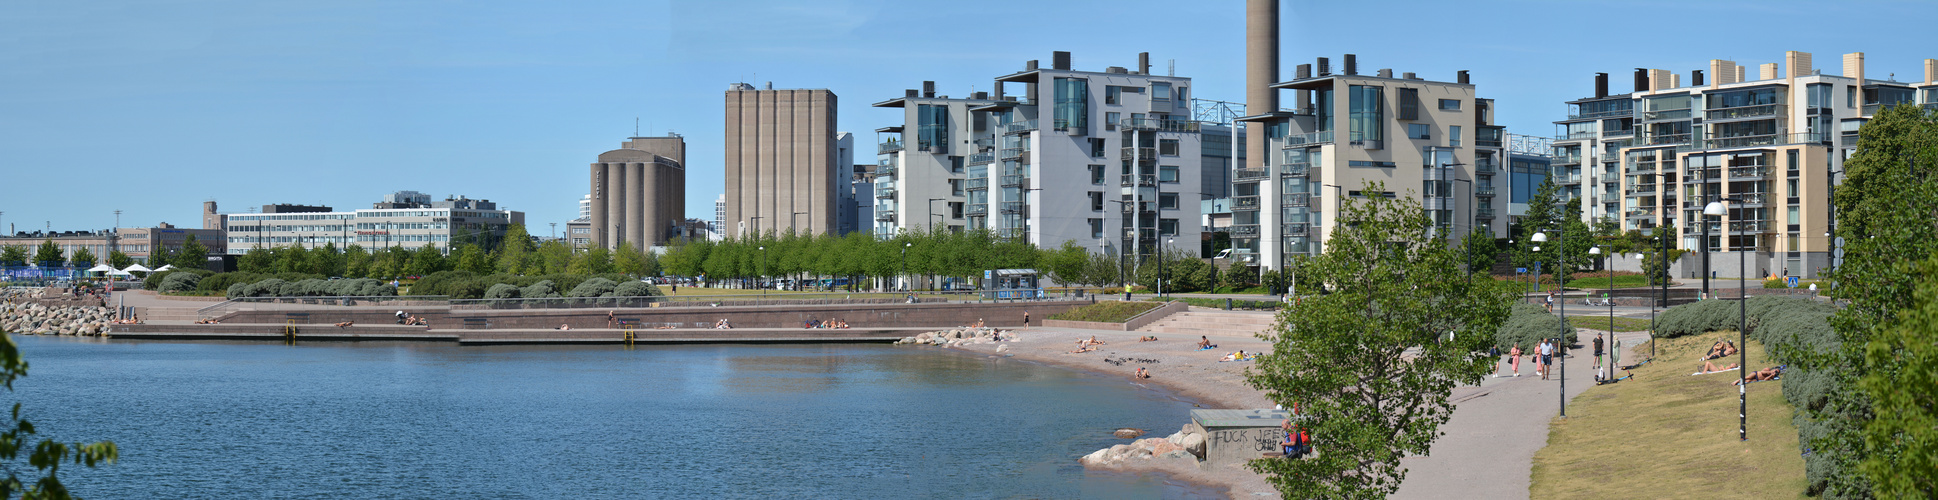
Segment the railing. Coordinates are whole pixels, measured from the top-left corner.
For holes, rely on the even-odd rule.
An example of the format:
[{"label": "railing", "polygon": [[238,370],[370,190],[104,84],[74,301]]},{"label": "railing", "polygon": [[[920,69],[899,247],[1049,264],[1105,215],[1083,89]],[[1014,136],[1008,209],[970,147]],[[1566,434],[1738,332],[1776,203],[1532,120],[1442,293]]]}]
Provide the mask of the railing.
[{"label": "railing", "polygon": [[1124,147],[1120,149],[1120,158],[1125,160],[1132,159],[1135,154],[1140,160],[1150,161],[1155,161],[1157,156],[1157,148],[1153,147]]},{"label": "railing", "polygon": [[1745,220],[1743,221],[1730,221],[1730,230],[1733,232],[1769,232],[1769,220]]},{"label": "railing", "polygon": [[1602,182],[1608,183],[1615,182],[1621,182],[1620,174],[1616,173],[1604,173],[1600,176]]},{"label": "railing", "polygon": [[1307,193],[1287,193],[1281,195],[1281,207],[1307,207],[1310,203],[1310,195]]},{"label": "railing", "polygon": [[1334,142],[1334,132],[1330,131],[1302,134],[1287,135],[1282,142],[1288,147],[1293,147],[1306,145],[1325,144]]},{"label": "railing", "polygon": [[1749,147],[1755,147],[1786,144],[1802,144],[1825,143],[1829,142],[1829,135],[1825,133],[1795,133],[1793,134],[1779,134],[1752,136],[1724,137],[1717,137],[1704,139],[1693,145],[1688,149],[1703,149]]},{"label": "railing", "polygon": [[965,215],[974,216],[980,216],[988,214],[988,208],[987,204],[972,204],[966,206],[964,210]]},{"label": "railing", "polygon": [[[594,308],[695,308],[840,304],[908,304],[909,293],[895,292],[823,293],[775,292],[764,294],[707,295],[688,293],[669,296],[637,297],[572,297],[497,299],[461,299],[449,301],[451,308],[457,310],[498,310]],[[961,290],[957,291],[914,291],[918,303],[962,303],[1012,299],[998,297],[998,290]],[[1063,294],[1056,294],[1054,289],[1040,290],[1017,290],[1013,292],[1020,300],[1026,293],[1037,300],[1092,300],[1088,297],[1079,298],[1068,289],[1062,289]],[[706,324],[678,325],[704,329]]]},{"label": "railing", "polygon": [[1756,166],[1754,167],[1733,167],[1729,168],[1729,177],[1733,179],[1738,178],[1757,178],[1766,177],[1770,174],[1768,167]]},{"label": "railing", "polygon": [[896,212],[893,210],[877,210],[875,218],[876,221],[885,222],[894,222],[896,219]]},{"label": "railing", "polygon": [[970,165],[983,164],[989,164],[995,161],[995,153],[977,153],[969,156],[966,163]]},{"label": "railing", "polygon": [[1259,196],[1255,195],[1247,196],[1236,196],[1232,198],[1232,206],[1233,210],[1258,210],[1260,201]]},{"label": "railing", "polygon": [[[1691,224],[1684,226],[1683,230],[1684,234],[1704,234],[1721,235],[1722,225],[1720,222],[1711,222],[1704,224]],[[1705,233],[1705,225],[1708,232]]]},{"label": "railing", "polygon": [[1642,114],[1642,121],[1674,120],[1677,119],[1687,119],[1693,116],[1692,110],[1687,107],[1682,109],[1678,109],[1654,111],[1644,111]]},{"label": "railing", "polygon": [[1624,214],[1629,217],[1649,217],[1653,216],[1653,206],[1639,206],[1627,211]]},{"label": "railing", "polygon": [[987,189],[988,183],[988,179],[984,177],[975,177],[971,178],[965,179],[964,186],[965,190],[983,190]]},{"label": "railing", "polygon": [[1784,108],[1783,104],[1767,104],[1765,105],[1757,105],[1705,110],[1705,116],[1706,120],[1719,120],[1782,115]]},{"label": "railing", "polygon": [[1490,220],[1494,219],[1495,211],[1491,208],[1478,208],[1475,212],[1475,217],[1478,219],[1485,219]]},{"label": "railing", "polygon": [[361,307],[378,310],[407,307],[417,308],[432,307],[445,307],[449,305],[447,296],[291,296],[287,297],[239,297],[200,308],[196,313],[198,319],[220,318],[234,313],[252,311],[280,311],[348,307]]},{"label": "railing", "polygon": [[1597,137],[1598,133],[1593,131],[1586,131],[1582,132],[1575,132],[1555,135],[1554,139],[1558,141],[1565,140],[1591,139]]},{"label": "railing", "polygon": [[1733,195],[1738,198],[1740,203],[1747,204],[1762,204],[1767,202],[1767,193],[1740,193]]},{"label": "railing", "polygon": [[1235,237],[1248,236],[1257,236],[1260,231],[1258,225],[1254,224],[1248,225],[1236,225],[1230,226],[1229,231],[1231,235]]},{"label": "railing", "polygon": [[1577,154],[1567,155],[1555,155],[1551,161],[1551,164],[1557,165],[1574,164],[1580,164],[1582,157],[1578,152]]},{"label": "railing", "polygon": [[1157,184],[1157,179],[1155,174],[1127,174],[1121,176],[1121,186],[1128,187],[1140,185],[1149,185],[1153,186]]},{"label": "railing", "polygon": [[876,199],[894,199],[897,195],[897,188],[885,186],[876,189]]},{"label": "railing", "polygon": [[1002,175],[999,180],[1001,187],[1008,188],[1019,187],[1027,185],[1029,181],[1029,177],[1025,175]]},{"label": "railing", "polygon": [[1690,134],[1669,134],[1665,135],[1657,135],[1647,136],[1642,142],[1647,143],[1644,145],[1665,145],[1688,144],[1692,137]]},{"label": "railing", "polygon": [[1129,130],[1135,130],[1169,132],[1179,132],[1196,133],[1200,131],[1200,123],[1196,121],[1148,118],[1138,119],[1121,119],[1118,124],[1122,127]]},{"label": "railing", "polygon": [[1002,149],[999,157],[1003,160],[1021,160],[1026,159],[1030,151],[1028,147],[1020,147],[1018,148],[1008,148]]},{"label": "railing", "polygon": [[1607,137],[1628,136],[1632,136],[1634,133],[1634,129],[1603,130],[1602,135]]},{"label": "railing", "polygon": [[1569,114],[1567,118],[1571,120],[1575,119],[1607,117],[1633,116],[1633,108],[1623,108],[1625,109],[1607,110],[1585,113]]},{"label": "railing", "polygon": [[1027,215],[1027,205],[1023,202],[1000,202],[1000,210],[1002,214]]},{"label": "railing", "polygon": [[891,141],[879,144],[879,153],[890,153],[903,150],[904,148],[904,143],[897,141]]},{"label": "railing", "polygon": [[893,158],[881,159],[875,172],[879,175],[892,176],[896,175],[899,169],[899,161]]},{"label": "railing", "polygon": [[1306,223],[1286,223],[1282,225],[1282,236],[1289,237],[1303,237],[1308,235],[1310,225]]},{"label": "railing", "polygon": [[1491,185],[1477,185],[1474,188],[1476,196],[1490,197],[1494,196],[1496,192],[1496,188]]},{"label": "railing", "polygon": [[1310,167],[1310,163],[1302,162],[1297,163],[1288,163],[1281,166],[1281,174],[1284,176],[1299,177],[1303,177],[1308,175]]},{"label": "railing", "polygon": [[1560,175],[1552,176],[1552,178],[1558,182],[1565,183],[1581,183],[1581,176],[1578,174],[1571,174],[1569,175]]},{"label": "railing", "polygon": [[1630,194],[1652,194],[1656,192],[1657,185],[1653,184],[1636,184],[1629,190]]},{"label": "railing", "polygon": [[1245,181],[1261,179],[1269,177],[1269,170],[1265,168],[1241,168],[1233,170],[1234,179],[1241,182]]},{"label": "railing", "polygon": [[1025,133],[1037,129],[1037,120],[1026,120],[1022,121],[1017,121],[1004,125],[1004,131],[1006,134]]}]

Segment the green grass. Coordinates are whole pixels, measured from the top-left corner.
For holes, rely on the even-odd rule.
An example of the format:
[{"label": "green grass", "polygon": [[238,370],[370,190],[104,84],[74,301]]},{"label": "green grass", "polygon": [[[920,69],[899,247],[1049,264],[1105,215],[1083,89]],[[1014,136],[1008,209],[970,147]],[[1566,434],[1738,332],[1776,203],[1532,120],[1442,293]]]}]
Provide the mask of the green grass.
[{"label": "green grass", "polygon": [[[1585,290],[1604,289],[1610,288],[1610,280],[1606,273],[1593,273],[1599,276],[1590,276],[1583,272],[1583,276],[1572,276],[1567,287]],[[1613,288],[1633,288],[1649,286],[1646,276],[1632,273],[1626,274],[1617,272],[1613,281]]]},{"label": "green grass", "polygon": [[[1168,297],[1153,297],[1144,300],[1157,302],[1182,301],[1191,306],[1222,309],[1226,303],[1226,299],[1200,298],[1172,296]],[[1233,309],[1240,310],[1276,310],[1281,302],[1273,299],[1259,300],[1239,300],[1235,299],[1231,301]]]},{"label": "green grass", "polygon": [[[1584,315],[1569,315],[1569,322],[1573,327],[1607,331],[1610,327],[1610,318],[1606,315],[1599,315],[1586,314]],[[1614,331],[1621,332],[1646,331],[1650,326],[1650,319],[1644,318],[1614,317]]]},{"label": "green grass", "polygon": [[1068,310],[1051,316],[1048,319],[1072,321],[1079,321],[1113,323],[1122,323],[1135,316],[1156,308],[1162,303],[1142,301],[1104,301]]},{"label": "green grass", "polygon": [[[1701,354],[1720,337],[1737,338],[1736,332],[1713,332],[1705,335],[1663,340],[1656,361],[1633,369],[1634,378],[1612,385],[1592,387],[1574,399],[1568,407],[1568,417],[1551,420],[1546,446],[1533,457],[1530,498],[1802,498],[1806,482],[1791,405],[1785,402],[1779,382],[1758,382],[1748,386],[1748,441],[1738,440],[1738,388],[1730,384],[1741,372],[1691,376],[1701,365]],[[1752,370],[1771,365],[1760,343],[1746,345]],[[1646,344],[1634,352],[1648,353]]]}]

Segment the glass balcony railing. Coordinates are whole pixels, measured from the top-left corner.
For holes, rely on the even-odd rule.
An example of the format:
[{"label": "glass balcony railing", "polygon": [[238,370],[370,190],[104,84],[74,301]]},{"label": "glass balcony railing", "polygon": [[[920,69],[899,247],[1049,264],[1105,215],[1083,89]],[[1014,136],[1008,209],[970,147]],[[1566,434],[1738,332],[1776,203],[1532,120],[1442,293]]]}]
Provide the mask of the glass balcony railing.
[{"label": "glass balcony railing", "polygon": [[880,160],[875,173],[882,176],[895,176],[899,169],[899,162],[892,158]]},{"label": "glass balcony railing", "polygon": [[1729,168],[1729,177],[1733,179],[1742,178],[1760,178],[1769,176],[1769,169],[1766,167],[1757,166],[1755,167],[1733,167]]},{"label": "glass balcony railing", "polygon": [[1234,196],[1232,199],[1232,208],[1235,210],[1258,210],[1260,201],[1259,196],[1253,195],[1248,196]]},{"label": "glass balcony railing", "polygon": [[891,141],[879,144],[878,152],[884,154],[900,151],[904,149],[904,143],[897,141]]},{"label": "glass balcony railing", "polygon": [[1306,223],[1286,223],[1282,225],[1282,236],[1287,237],[1303,237],[1308,236],[1310,225]]},{"label": "glass balcony railing", "polygon": [[1243,182],[1248,181],[1253,181],[1269,177],[1269,170],[1265,168],[1240,168],[1234,170],[1233,174],[1235,181]]},{"label": "glass balcony railing", "polygon": [[894,222],[896,219],[896,212],[892,210],[877,210],[875,220],[883,222]]},{"label": "glass balcony railing", "polygon": [[1679,150],[1714,149],[1725,148],[1754,147],[1789,144],[1816,144],[1827,143],[1830,139],[1828,134],[1820,133],[1793,133],[1750,136],[1720,137],[1706,138]]},{"label": "glass balcony railing", "polygon": [[1302,134],[1295,134],[1286,136],[1283,141],[1286,147],[1292,147],[1322,144],[1326,144],[1334,142],[1334,133],[1330,131]]},{"label": "glass balcony railing", "polygon": [[988,211],[988,204],[972,204],[965,206],[964,212],[966,216],[980,216],[987,215]]},{"label": "glass balcony railing", "polygon": [[1026,186],[1029,182],[1029,177],[1022,175],[1003,175],[1000,179],[1000,186],[1006,188],[1012,188]]},{"label": "glass balcony railing", "polygon": [[1128,187],[1139,185],[1150,186],[1155,186],[1157,183],[1156,174],[1138,174],[1134,175],[1121,175],[1121,186]]},{"label": "glass balcony railing", "polygon": [[1685,144],[1689,143],[1692,137],[1691,134],[1666,134],[1662,135],[1651,135],[1643,137],[1642,140],[1647,145],[1666,145]]},{"label": "glass balcony railing", "polygon": [[1598,118],[1607,117],[1615,117],[1632,116],[1633,112],[1633,108],[1621,108],[1617,109],[1594,111],[1583,113],[1569,113],[1568,119]]},{"label": "glass balcony railing", "polygon": [[1477,219],[1490,220],[1494,219],[1495,211],[1491,208],[1482,207],[1475,210],[1474,214]]},{"label": "glass balcony railing", "polygon": [[1591,139],[1597,137],[1598,133],[1593,131],[1584,131],[1580,132],[1576,132],[1559,134],[1554,137],[1554,140],[1560,141],[1565,140],[1570,140]]},{"label": "glass balcony railing", "polygon": [[1290,163],[1279,166],[1282,176],[1299,177],[1303,177],[1309,174],[1310,163]]},{"label": "glass balcony railing", "polygon": [[1009,134],[1026,133],[1036,129],[1038,124],[1037,120],[1024,120],[1022,121],[1015,121],[1004,125],[1004,132]]},{"label": "glass balcony railing", "polygon": [[1124,119],[1119,121],[1118,125],[1127,130],[1196,133],[1200,131],[1200,123],[1196,121],[1167,119],[1145,118],[1141,119]]},{"label": "glass balcony railing", "polygon": [[1000,150],[999,157],[1003,160],[1020,160],[1027,157],[1030,150],[1026,147],[1018,147],[1016,148],[1007,148]]},{"label": "glass balcony railing", "polygon": [[1476,196],[1491,197],[1496,194],[1495,186],[1482,184],[1474,187]]},{"label": "glass balcony railing", "polygon": [[1577,153],[1575,154],[1567,154],[1555,155],[1551,161],[1551,164],[1557,165],[1576,164],[1580,164],[1582,160],[1581,154]]},{"label": "glass balcony railing", "polygon": [[1766,193],[1757,192],[1759,193],[1741,193],[1733,195],[1735,197],[1739,199],[1739,203],[1748,204],[1765,204],[1768,198]]},{"label": "glass balcony railing", "polygon": [[1784,106],[1780,104],[1768,104],[1764,105],[1745,106],[1705,110],[1705,116],[1706,120],[1719,120],[1777,116],[1783,114]]},{"label": "glass balcony railing", "polygon": [[1000,207],[1001,213],[1006,214],[1027,216],[1027,205],[1023,202],[1001,202]]},{"label": "glass balcony railing", "polygon": [[1642,121],[1674,120],[1679,119],[1690,119],[1693,115],[1691,109],[1684,108],[1682,109],[1675,109],[1652,111],[1644,111],[1642,114]]},{"label": "glass balcony railing", "polygon": [[983,177],[973,177],[964,180],[964,190],[986,190],[988,186],[988,179]]},{"label": "glass balcony railing", "polygon": [[969,156],[967,160],[967,164],[972,165],[994,163],[996,154],[992,153],[977,153]]},{"label": "glass balcony railing", "polygon": [[1608,183],[1620,182],[1621,178],[1619,174],[1615,173],[1604,173],[1600,175],[1601,182]]},{"label": "glass balcony railing", "polygon": [[884,186],[876,189],[875,197],[879,199],[892,199],[896,197],[898,193],[897,189],[891,186]]},{"label": "glass balcony railing", "polygon": [[1632,136],[1634,133],[1634,129],[1618,129],[1614,130],[1606,130],[1602,131],[1602,136],[1609,137]]},{"label": "glass balcony railing", "polygon": [[1639,195],[1646,194],[1652,194],[1656,192],[1657,186],[1654,184],[1635,184],[1629,190],[1629,194],[1635,194]]},{"label": "glass balcony railing", "polygon": [[1247,225],[1236,225],[1230,226],[1229,231],[1233,237],[1256,236],[1260,233],[1258,224],[1249,224]]},{"label": "glass balcony railing", "polygon": [[1310,195],[1306,193],[1287,193],[1281,195],[1281,207],[1307,207],[1310,203]]},{"label": "glass balcony railing", "polygon": [[1730,222],[1730,230],[1735,233],[1752,232],[1768,232],[1770,225],[1768,220],[1744,220],[1742,221],[1734,221]]}]

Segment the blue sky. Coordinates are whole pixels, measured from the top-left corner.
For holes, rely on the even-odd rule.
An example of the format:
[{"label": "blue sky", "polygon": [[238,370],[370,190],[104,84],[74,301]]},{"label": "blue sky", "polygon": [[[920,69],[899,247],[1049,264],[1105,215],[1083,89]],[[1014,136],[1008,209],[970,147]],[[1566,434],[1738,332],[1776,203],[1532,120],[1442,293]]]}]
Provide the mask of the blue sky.
[{"label": "blue sky", "polygon": [[[0,218],[0,230],[110,228],[119,209],[123,226],[199,224],[200,201],[214,199],[229,213],[273,202],[360,208],[397,189],[485,198],[526,213],[535,235],[576,215],[576,200],[587,191],[587,163],[633,134],[635,117],[646,136],[676,131],[689,140],[688,217],[712,218],[712,201],[722,189],[723,92],[732,81],[773,82],[777,88],[830,88],[840,97],[840,126],[864,145],[900,115],[867,106],[933,79],[944,94],[961,96],[1056,50],[1072,51],[1078,70],[1134,65],[1137,52],[1151,51],[1156,72],[1174,60],[1177,75],[1193,77],[1196,97],[1237,101],[1243,98],[1243,2],[844,1],[570,2],[341,1],[8,2],[0,6]],[[1922,59],[1938,55],[1938,1],[1351,2],[1290,1],[1284,6],[1282,71],[1317,57],[1356,53],[1363,73],[1386,67],[1444,81],[1466,68],[1483,96],[1498,100],[1498,120],[1516,133],[1549,135],[1565,101],[1591,94],[1593,72],[1610,72],[1613,90],[1626,92],[1633,67],[1662,68],[1686,75],[1716,57],[1751,66],[1780,60],[1785,50],[1812,52],[1817,70],[1841,73],[1841,53],[1863,51],[1873,78],[1921,79]]]}]

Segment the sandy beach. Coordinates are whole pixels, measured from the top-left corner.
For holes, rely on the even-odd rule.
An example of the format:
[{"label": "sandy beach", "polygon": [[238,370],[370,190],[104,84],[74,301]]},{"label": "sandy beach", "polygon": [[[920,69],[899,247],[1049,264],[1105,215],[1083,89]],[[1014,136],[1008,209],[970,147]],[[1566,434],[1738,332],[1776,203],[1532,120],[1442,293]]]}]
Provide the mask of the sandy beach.
[{"label": "sandy beach", "polygon": [[[1251,388],[1244,382],[1244,371],[1251,362],[1219,362],[1220,358],[1235,351],[1257,352],[1269,349],[1269,344],[1252,336],[1213,336],[1208,339],[1218,348],[1198,351],[1199,338],[1160,334],[1157,341],[1139,342],[1146,332],[1132,332],[1035,327],[1015,331],[1017,340],[1002,342],[1014,359],[1051,364],[1124,378],[1128,382],[1172,393],[1203,408],[1241,409],[1273,407],[1262,392]],[[1230,497],[1278,496],[1263,476],[1238,466],[1201,469],[1195,462],[1182,459],[1131,460],[1110,469],[1131,472],[1157,471],[1180,480],[1224,488]],[[1093,352],[1073,353],[1079,340],[1093,337],[1106,343]],[[997,356],[997,343],[975,343],[955,348]],[[1146,437],[1162,437],[1176,432],[1189,421],[1181,419],[1174,428],[1148,429]],[[1149,379],[1135,380],[1131,377],[1140,366],[1150,374]]]}]

